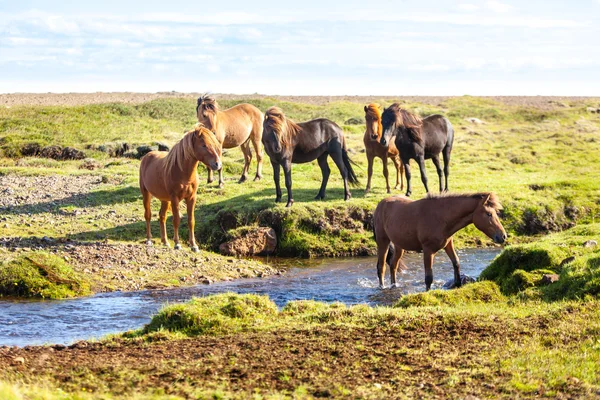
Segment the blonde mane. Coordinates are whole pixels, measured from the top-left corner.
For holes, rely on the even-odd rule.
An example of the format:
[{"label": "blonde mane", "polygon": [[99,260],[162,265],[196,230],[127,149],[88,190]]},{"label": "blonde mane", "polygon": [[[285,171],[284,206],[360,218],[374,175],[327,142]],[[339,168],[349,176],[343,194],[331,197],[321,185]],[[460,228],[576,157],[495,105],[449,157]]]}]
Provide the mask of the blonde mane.
[{"label": "blonde mane", "polygon": [[292,143],[292,139],[301,131],[301,127],[290,119],[287,119],[281,108],[274,106],[268,109],[265,114],[265,122],[266,126],[277,134],[281,142],[282,146],[286,146]]},{"label": "blonde mane", "polygon": [[378,136],[381,136],[383,131],[381,117],[381,112],[380,107],[379,105],[375,103],[371,103],[365,107],[365,117],[370,117],[378,122]]},{"label": "blonde mane", "polygon": [[170,172],[174,167],[178,167],[182,171],[186,160],[196,160],[194,153],[194,146],[193,139],[196,134],[204,139],[205,143],[213,148],[218,147],[218,143],[212,132],[203,125],[198,123],[191,131],[187,132],[181,140],[174,145],[165,158],[165,169]]},{"label": "blonde mane", "polygon": [[492,192],[465,193],[449,193],[447,192],[438,194],[428,193],[426,199],[434,200],[438,199],[451,198],[467,198],[484,199],[488,198],[486,206],[490,207],[497,211],[503,210],[503,208],[496,194]]}]

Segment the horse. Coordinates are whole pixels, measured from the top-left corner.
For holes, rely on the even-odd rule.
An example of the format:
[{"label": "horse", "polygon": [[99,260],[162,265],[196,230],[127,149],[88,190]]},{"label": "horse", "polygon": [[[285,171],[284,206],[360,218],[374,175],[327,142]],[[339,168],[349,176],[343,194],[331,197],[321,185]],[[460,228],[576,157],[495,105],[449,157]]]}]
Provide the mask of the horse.
[{"label": "horse", "polygon": [[146,244],[152,245],[150,224],[151,216],[151,201],[153,196],[161,200],[161,208],[159,214],[161,243],[170,248],[166,235],[166,214],[170,207],[173,214],[174,237],[175,249],[180,249],[178,229],[180,221],[179,204],[181,200],[186,199],[190,247],[194,252],[199,251],[194,236],[194,211],[198,181],[197,167],[200,161],[212,170],[220,170],[222,166],[221,161],[221,147],[211,131],[198,123],[194,129],[186,133],[182,139],[168,152],[160,151],[151,151],[142,158],[140,166],[139,182],[144,204],[147,237]]},{"label": "horse", "polygon": [[[254,147],[257,159],[257,170],[254,182],[262,179],[262,165],[263,155],[261,146],[263,113],[253,105],[247,103],[239,104],[228,109],[221,111],[216,100],[211,95],[202,95],[197,100],[196,112],[198,121],[214,133],[222,148],[227,149],[240,146],[244,157],[244,167],[238,183],[246,182],[252,158],[252,151],[250,145]],[[208,176],[207,183],[213,183],[213,175],[212,170],[208,169]],[[222,172],[219,168],[219,188],[224,186]]]},{"label": "horse", "polygon": [[[405,169],[407,188],[406,196],[410,196],[412,192],[410,165],[410,159],[416,160],[420,168],[421,178],[427,192],[429,194],[428,182],[426,174],[425,160],[431,158],[436,168],[438,175],[440,192],[448,191],[449,166],[454,136],[454,130],[449,120],[441,115],[432,115],[422,119],[406,110],[401,108],[399,104],[395,103],[388,108],[384,109],[382,116],[383,133],[379,142],[385,147],[391,144],[395,135],[395,144],[398,150]],[[440,151],[443,155],[444,167],[443,174],[440,164],[439,155]],[[442,175],[445,175],[445,187],[443,183]]]},{"label": "horse", "polygon": [[404,168],[401,162],[398,150],[394,143],[390,142],[387,148],[379,143],[382,134],[381,113],[378,104],[370,104],[364,107],[366,126],[366,130],[363,139],[365,147],[368,164],[368,176],[367,185],[365,191],[367,194],[371,189],[371,182],[373,171],[373,161],[375,157],[381,158],[383,163],[383,172],[386,182],[387,193],[391,193],[389,181],[388,167],[387,163],[388,157],[391,158],[396,169],[396,184],[394,189],[397,189],[401,185],[400,191],[404,189],[404,180],[403,178]]},{"label": "horse", "polygon": [[353,185],[358,184],[358,180],[354,172],[347,152],[345,138],[342,130],[336,123],[324,118],[320,118],[305,122],[297,123],[286,117],[280,108],[275,106],[268,109],[265,114],[262,142],[273,167],[276,190],[276,202],[282,202],[282,192],[280,186],[280,167],[283,167],[288,197],[286,207],[293,205],[291,167],[291,163],[305,163],[317,160],[322,173],[322,182],[321,187],[315,199],[325,199],[325,191],[330,173],[327,157],[331,156],[341,173],[344,183],[344,198],[347,202],[352,196],[348,188],[348,181]]},{"label": "horse", "polygon": [[453,264],[455,284],[459,288],[461,284],[459,260],[455,251],[452,235],[472,223],[496,243],[501,244],[508,238],[497,214],[502,208],[497,196],[491,192],[469,194],[451,194],[429,195],[425,198],[415,201],[403,196],[392,196],[380,201],[374,213],[374,233],[378,250],[377,271],[380,287],[383,288],[386,259],[390,242],[394,244],[394,252],[390,266],[390,276],[392,287],[396,286],[396,274],[400,263],[405,268],[401,258],[405,250],[414,251],[423,251],[426,290],[429,290],[433,281],[432,265],[435,253],[443,248]]}]

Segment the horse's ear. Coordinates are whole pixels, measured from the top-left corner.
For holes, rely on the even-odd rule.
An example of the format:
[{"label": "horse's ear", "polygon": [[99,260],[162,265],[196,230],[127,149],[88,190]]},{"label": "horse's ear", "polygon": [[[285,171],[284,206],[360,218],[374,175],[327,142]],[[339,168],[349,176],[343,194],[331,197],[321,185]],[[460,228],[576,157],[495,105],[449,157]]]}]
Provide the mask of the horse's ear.
[{"label": "horse's ear", "polygon": [[364,109],[364,111],[367,112],[368,110],[368,108],[365,104]]},{"label": "horse's ear", "polygon": [[488,195],[482,195],[481,197],[483,200],[482,204],[485,206],[488,202],[490,200],[491,194],[486,194]]}]

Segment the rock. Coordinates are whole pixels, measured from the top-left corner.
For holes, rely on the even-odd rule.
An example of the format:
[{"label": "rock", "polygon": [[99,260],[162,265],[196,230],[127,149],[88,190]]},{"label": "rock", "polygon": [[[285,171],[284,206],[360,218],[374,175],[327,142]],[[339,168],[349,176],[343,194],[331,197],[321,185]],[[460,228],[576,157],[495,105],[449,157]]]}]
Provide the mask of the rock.
[{"label": "rock", "polygon": [[561,261],[560,265],[561,269],[563,266],[572,262],[575,260],[575,257],[573,256],[569,257],[568,257]]},{"label": "rock", "polygon": [[61,146],[53,145],[52,146],[48,146],[43,148],[40,152],[39,155],[44,158],[50,158],[58,160],[61,156],[62,154],[62,150],[63,150]]},{"label": "rock", "polygon": [[170,148],[167,144],[160,142],[158,142],[154,143],[158,146],[158,150],[161,151],[167,151],[167,153],[170,149]]},{"label": "rock", "polygon": [[136,158],[140,159],[147,154],[152,151],[156,151],[158,150],[158,146],[153,146],[144,145],[136,147],[137,153]]},{"label": "rock", "polygon": [[71,147],[66,147],[62,150],[60,158],[62,160],[81,160],[85,158],[85,153],[81,151]]},{"label": "rock", "polygon": [[[461,281],[461,285],[465,285],[467,284],[476,282],[476,279],[472,277],[463,274],[460,275]],[[453,278],[444,283],[443,288],[444,289],[452,289],[456,287],[454,278]]]},{"label": "rock", "polygon": [[14,358],[13,359],[13,363],[17,364],[21,364],[21,365],[25,363],[25,359],[22,357],[16,357]]},{"label": "rock", "polygon": [[587,107],[587,111],[591,113],[600,113],[600,108],[592,107]]},{"label": "rock", "polygon": [[277,244],[277,237],[274,229],[267,227],[256,227],[250,229],[246,234],[220,245],[219,249],[222,254],[229,255],[270,255],[275,251]]},{"label": "rock", "polygon": [[40,154],[41,150],[41,146],[37,143],[26,143],[21,149],[21,154],[24,156],[36,156]]},{"label": "rock", "polygon": [[67,347],[65,345],[59,344],[55,344],[57,345],[53,345],[52,348],[57,351],[61,351],[66,349]]},{"label": "rock", "polygon": [[79,169],[95,170],[98,169],[102,168],[102,165],[97,161],[91,158],[87,158],[79,165]]},{"label": "rock", "polygon": [[481,125],[486,123],[477,118],[471,117],[467,117],[469,118],[465,118],[465,121],[469,122],[476,125]]},{"label": "rock", "polygon": [[346,125],[360,125],[364,123],[364,120],[361,118],[355,117],[351,117],[353,118],[350,118],[343,123]]},{"label": "rock", "polygon": [[547,285],[555,282],[559,280],[559,278],[560,278],[558,274],[544,274],[540,280],[540,284],[545,285]]},{"label": "rock", "polygon": [[598,244],[596,240],[588,240],[583,244],[584,248],[593,248],[597,246]]}]

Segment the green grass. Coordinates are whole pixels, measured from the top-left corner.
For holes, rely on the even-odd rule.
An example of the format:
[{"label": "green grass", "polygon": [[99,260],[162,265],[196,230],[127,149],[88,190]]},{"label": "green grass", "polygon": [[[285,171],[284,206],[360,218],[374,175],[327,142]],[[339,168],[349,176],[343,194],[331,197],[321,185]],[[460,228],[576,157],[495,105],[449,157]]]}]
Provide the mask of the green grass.
[{"label": "green grass", "polygon": [[[504,205],[503,222],[513,244],[531,241],[536,235],[556,232],[594,222],[599,215],[600,179],[598,141],[600,117],[586,112],[584,102],[571,102],[569,108],[542,110],[507,105],[488,99],[465,96],[446,100],[437,106],[407,102],[403,106],[422,114],[441,113],[449,117],[456,130],[450,177],[450,189],[455,192],[496,191]],[[137,187],[138,160],[114,159],[98,150],[102,145],[125,141],[133,146],[161,141],[172,145],[195,121],[195,105],[192,99],[162,99],[136,105],[108,104],[71,107],[45,107],[23,106],[0,110],[0,148],[6,156],[0,159],[0,174],[100,174],[110,183],[90,196],[92,209],[99,214],[112,208],[136,221],[120,225],[98,217],[93,227],[87,219],[75,218],[72,230],[43,223],[45,211],[30,229],[17,229],[16,217],[10,216],[8,236],[41,235],[87,240],[106,239],[124,242],[142,240],[144,228],[140,196]],[[342,183],[333,163],[326,201],[313,201],[322,179],[316,163],[293,165],[294,205],[291,211],[275,204],[271,167],[265,154],[264,178],[261,182],[235,183],[241,173],[243,160],[240,149],[227,150],[224,156],[225,189],[203,183],[207,174],[202,167],[196,214],[197,237],[204,248],[215,250],[221,242],[234,236],[237,228],[255,225],[272,226],[278,234],[278,254],[286,256],[328,256],[372,254],[374,248],[369,217],[377,203],[386,196],[380,161],[375,162],[373,191],[365,196],[362,186],[366,185],[366,161],[362,141],[364,125],[343,125],[351,118],[364,119],[363,104],[348,102],[334,102],[321,106],[268,99],[247,99],[262,110],[272,105],[281,106],[290,118],[300,121],[326,116],[343,126],[352,158],[358,164],[357,171],[362,187],[352,191],[353,197],[348,203],[343,201]],[[82,149],[102,163],[103,168],[95,171],[78,170],[79,162],[56,162],[52,160],[17,159],[21,145],[31,143],[67,145]],[[492,243],[471,225],[455,236],[458,247]],[[413,198],[426,195],[413,162]],[[431,163],[426,162],[431,188],[437,187],[437,175]],[[476,117],[485,121],[485,125],[475,126],[464,120],[468,117]],[[234,105],[235,101],[221,101],[222,108]],[[380,104],[389,105],[394,99],[381,99]],[[252,177],[256,169],[254,160],[249,173]]]},{"label": "green grass", "polygon": [[39,251],[37,252],[29,252],[14,258],[2,261],[0,265],[0,296],[19,297],[31,297],[55,299],[83,296],[91,294],[89,282],[79,274],[75,273],[70,265],[61,258],[49,253]]},{"label": "green grass", "polygon": [[469,303],[492,303],[505,301],[506,299],[500,292],[500,290],[494,282],[485,281],[466,285],[466,286],[456,290],[435,290],[423,293],[411,294],[402,297],[395,306],[404,308],[413,307],[438,306],[443,305],[454,306]]}]

